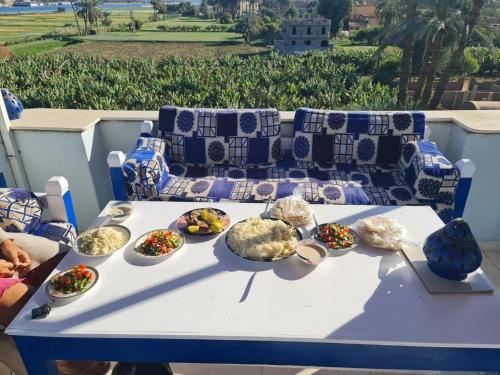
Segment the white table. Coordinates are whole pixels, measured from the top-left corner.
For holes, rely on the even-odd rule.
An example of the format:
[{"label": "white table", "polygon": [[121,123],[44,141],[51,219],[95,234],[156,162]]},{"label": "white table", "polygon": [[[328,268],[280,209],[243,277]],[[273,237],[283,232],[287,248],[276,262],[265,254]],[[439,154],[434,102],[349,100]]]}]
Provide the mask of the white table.
[{"label": "white table", "polygon": [[[203,241],[188,241],[182,249],[164,262],[152,265],[141,264],[131,251],[135,239],[144,232],[170,226],[181,213],[199,206],[213,206],[227,211],[233,223],[262,212],[264,204],[145,202],[134,202],[134,215],[124,223],[131,231],[133,237],[127,248],[103,260],[88,262],[99,270],[101,278],[95,288],[73,303],[55,308],[45,320],[30,320],[31,309],[48,301],[42,286],[8,328],[7,333],[14,336],[30,374],[51,374],[54,368],[46,365],[46,361],[54,359],[98,359],[138,361],[291,365],[329,367],[465,370],[492,370],[500,368],[500,294],[448,295],[430,295],[402,254],[360,246],[354,250],[329,257],[315,269],[305,265],[296,256],[276,263],[258,263],[242,259],[227,250],[223,235]],[[380,213],[395,218],[405,225],[412,240],[423,241],[426,236],[443,225],[437,215],[428,207],[393,207],[314,205],[319,222],[335,221],[351,224],[360,218]],[[71,253],[58,266],[59,271],[88,260]]]}]

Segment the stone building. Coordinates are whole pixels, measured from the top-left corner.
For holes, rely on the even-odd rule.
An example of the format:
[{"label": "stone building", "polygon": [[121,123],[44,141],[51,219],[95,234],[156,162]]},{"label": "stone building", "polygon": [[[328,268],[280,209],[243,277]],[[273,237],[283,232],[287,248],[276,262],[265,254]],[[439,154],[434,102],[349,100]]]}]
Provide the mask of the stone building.
[{"label": "stone building", "polygon": [[259,0],[239,0],[237,4],[237,16],[240,17],[246,14],[257,14],[259,10]]},{"label": "stone building", "polygon": [[281,35],[280,39],[275,40],[275,48],[282,53],[300,53],[315,49],[328,49],[330,46],[329,42],[330,36],[330,20],[322,18],[303,18],[299,19],[290,19],[282,21]]}]

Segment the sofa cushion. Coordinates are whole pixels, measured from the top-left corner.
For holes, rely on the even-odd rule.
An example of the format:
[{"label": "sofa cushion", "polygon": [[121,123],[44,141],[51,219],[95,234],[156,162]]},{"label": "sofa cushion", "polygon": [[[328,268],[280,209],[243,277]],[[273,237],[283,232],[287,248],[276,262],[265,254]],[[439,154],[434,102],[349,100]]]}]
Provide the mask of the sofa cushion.
[{"label": "sofa cushion", "polygon": [[242,202],[264,202],[270,198],[274,200],[292,194],[297,185],[302,185],[305,199],[311,203],[390,205],[398,206],[409,205],[430,205],[446,223],[453,218],[453,201],[436,199],[432,200],[418,200],[407,183],[401,170],[396,167],[387,167],[374,165],[348,166],[329,163],[282,161],[265,165],[240,168],[225,166],[199,167],[176,164],[170,165],[170,174],[167,182],[160,195],[151,199],[173,201],[213,201],[230,200]]},{"label": "sofa cushion", "polygon": [[401,154],[401,146],[410,141],[423,139],[425,127],[425,115],[420,112],[346,112],[301,108],[296,111],[294,121],[294,137],[292,152],[294,159],[298,161],[321,162],[332,162],[338,164],[365,165],[396,165]]},{"label": "sofa cushion", "polygon": [[42,204],[31,191],[21,188],[13,188],[9,189],[1,189],[0,194],[0,227],[8,232],[16,232],[29,233],[36,229],[40,224],[40,219],[42,212]]},{"label": "sofa cushion", "polygon": [[166,140],[171,162],[192,165],[227,165],[236,166],[253,165],[274,162],[280,159],[281,148],[280,133],[280,119],[279,112],[274,109],[232,110],[182,108],[165,106],[160,109],[159,118],[159,135]]},{"label": "sofa cushion", "polygon": [[34,231],[31,234],[38,236],[43,237],[56,242],[60,242],[68,245],[72,245],[77,236],[76,230],[71,223],[65,222],[48,222],[42,224]]}]

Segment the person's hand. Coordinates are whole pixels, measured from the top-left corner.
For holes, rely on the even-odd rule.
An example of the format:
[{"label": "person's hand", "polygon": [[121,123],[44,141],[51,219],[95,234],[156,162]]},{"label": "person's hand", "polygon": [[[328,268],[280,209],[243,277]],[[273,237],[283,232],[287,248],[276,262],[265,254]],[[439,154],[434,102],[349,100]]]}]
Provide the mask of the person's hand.
[{"label": "person's hand", "polygon": [[14,264],[8,261],[1,259],[0,260],[0,278],[8,278],[13,276],[15,272]]},{"label": "person's hand", "polygon": [[29,256],[25,251],[20,248],[11,240],[5,240],[0,246],[0,250],[5,259],[13,264],[16,269],[21,269],[21,270],[29,268],[30,264],[31,264],[31,260]]}]

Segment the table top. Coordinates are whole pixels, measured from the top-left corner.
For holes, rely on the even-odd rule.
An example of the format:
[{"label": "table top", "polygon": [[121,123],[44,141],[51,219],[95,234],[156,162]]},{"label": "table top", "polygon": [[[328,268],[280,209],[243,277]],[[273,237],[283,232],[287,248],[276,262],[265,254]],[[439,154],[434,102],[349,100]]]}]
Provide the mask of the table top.
[{"label": "table top", "polygon": [[[192,208],[211,206],[227,211],[233,223],[262,213],[265,204],[156,202],[133,202],[135,213],[123,224],[131,230],[132,236],[127,248],[105,258],[88,260],[70,252],[53,273],[83,262],[96,267],[100,273],[100,280],[94,288],[77,300],[67,305],[54,307],[50,315],[42,320],[30,320],[31,309],[47,302],[44,287],[40,288],[7,329],[7,334],[24,336],[114,338],[166,338],[292,341],[431,346],[500,348],[500,294],[432,295],[426,289],[401,253],[376,249],[361,244],[353,250],[335,253],[315,268],[302,263],[296,255],[280,262],[263,263],[244,260],[228,250],[225,243],[225,233],[214,238],[188,240],[183,248],[162,263],[144,265],[132,251],[134,240],[147,231],[171,226],[179,215]],[[407,228],[409,240],[421,241],[443,224],[430,207],[398,207],[313,205],[319,222],[335,221],[350,225],[360,218],[380,214],[397,219]]]}]

